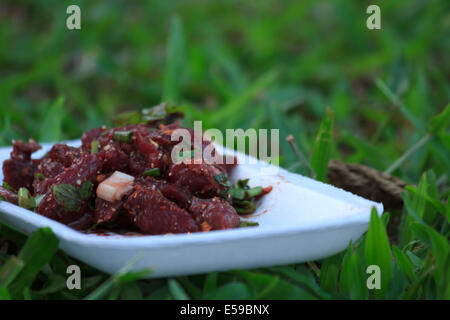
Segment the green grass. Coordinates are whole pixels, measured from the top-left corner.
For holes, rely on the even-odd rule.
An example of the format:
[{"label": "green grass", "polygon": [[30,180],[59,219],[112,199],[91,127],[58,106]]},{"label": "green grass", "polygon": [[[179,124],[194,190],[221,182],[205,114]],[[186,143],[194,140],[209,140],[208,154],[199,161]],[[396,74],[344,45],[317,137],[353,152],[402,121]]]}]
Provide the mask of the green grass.
[{"label": "green grass", "polygon": [[[404,193],[404,209],[383,214],[382,219],[373,214],[368,233],[344,252],[323,260],[295,265],[244,271],[233,271],[170,279],[138,280],[144,273],[122,273],[109,277],[55,249],[56,240],[49,230],[43,229],[27,238],[4,225],[0,225],[0,298],[65,299],[232,299],[331,299],[450,299],[449,218],[450,135],[449,128],[450,66],[450,4],[444,0],[374,1],[381,7],[382,31],[368,31],[365,26],[367,1],[166,1],[134,3],[127,1],[5,1],[0,3],[0,145],[9,145],[11,140],[34,138],[43,141],[78,138],[84,130],[107,124],[119,112],[147,107],[168,99],[186,110],[186,125],[195,119],[204,120],[203,128],[280,128],[281,166],[299,173],[310,174],[310,170],[297,157],[284,138],[290,134],[320,180],[326,180],[326,164],[329,158],[365,164],[381,171],[387,171],[411,184]],[[65,28],[66,6],[79,3],[82,13],[82,31],[69,31]],[[82,269],[82,290],[68,290],[65,286],[66,266],[78,263]],[[367,290],[365,269],[371,264],[381,265],[383,271],[382,290]],[[331,120],[328,105],[335,115]]]}]

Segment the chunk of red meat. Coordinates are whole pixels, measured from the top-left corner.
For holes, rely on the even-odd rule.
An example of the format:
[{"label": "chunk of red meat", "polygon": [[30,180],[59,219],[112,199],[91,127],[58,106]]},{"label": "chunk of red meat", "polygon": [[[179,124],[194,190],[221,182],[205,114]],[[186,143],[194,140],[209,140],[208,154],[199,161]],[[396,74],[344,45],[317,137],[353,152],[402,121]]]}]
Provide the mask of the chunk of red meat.
[{"label": "chunk of red meat", "polygon": [[[150,168],[159,167],[158,157],[160,157],[159,152],[150,152],[147,144],[151,143],[144,138],[149,134],[149,129],[144,126],[131,125],[124,127],[111,129],[107,131],[99,138],[100,144],[99,152],[104,154],[105,157],[104,172],[112,172],[116,170],[137,175]],[[114,140],[114,133],[118,131],[133,131],[132,141],[128,142],[120,142]]]},{"label": "chunk of red meat", "polygon": [[45,178],[53,178],[57,176],[59,174],[64,171],[65,166],[61,163],[53,160],[49,157],[47,156],[42,159],[41,159],[37,169],[37,172],[41,173]]},{"label": "chunk of red meat", "polygon": [[36,174],[33,182],[34,194],[43,194],[47,192],[49,187],[55,182],[54,179],[55,177],[64,171],[64,165],[58,162],[54,161],[49,157],[44,157],[40,162],[38,166],[36,171],[45,177],[42,181]]},{"label": "chunk of red meat", "polygon": [[37,168],[36,173],[42,174],[44,178],[35,176],[33,183],[34,192],[37,194],[42,194],[46,193],[49,187],[55,182],[54,179],[57,175],[64,171],[64,167],[65,168],[69,167],[80,158],[80,149],[68,146],[64,144],[55,144],[47,154],[41,159]]},{"label": "chunk of red meat", "polygon": [[28,143],[18,140],[13,142],[13,150],[10,154],[11,158],[3,162],[3,167],[4,181],[8,183],[13,188],[17,190],[22,187],[25,187],[33,193],[33,187],[34,173],[36,170],[39,161],[31,159],[31,154],[41,148],[41,146],[31,139]]},{"label": "chunk of red meat", "polygon": [[[80,159],[75,162],[71,167],[67,168],[61,173],[54,178],[54,185],[65,184],[69,184],[74,186],[80,188],[85,181],[90,181],[95,185],[97,174],[103,165],[103,159],[101,154],[96,154],[82,153]],[[58,203],[53,192],[53,188],[49,188],[49,189],[40,203],[37,209],[39,213],[47,217],[67,224],[75,221],[81,218],[84,213],[90,209],[88,205],[89,199],[84,200],[80,207],[75,210],[69,210],[65,208],[63,203]]]},{"label": "chunk of red meat", "polygon": [[186,210],[182,209],[159,193],[157,189],[152,188],[137,184],[134,191],[124,203],[124,208],[133,216],[133,220],[136,225],[143,233],[150,234],[181,233],[198,231],[198,226]]},{"label": "chunk of red meat", "polygon": [[79,218],[76,220],[69,223],[68,222],[68,226],[74,229],[79,230],[86,230],[93,225],[93,217],[91,212],[86,212]]},{"label": "chunk of red meat", "polygon": [[207,198],[223,194],[230,188],[220,183],[215,179],[218,175],[225,174],[221,170],[214,166],[203,163],[199,164],[189,163],[191,164],[181,163],[177,163],[170,168],[167,176],[169,181],[177,185],[188,188],[190,192],[201,197]]},{"label": "chunk of red meat", "polygon": [[189,209],[193,217],[198,224],[205,222],[214,230],[218,230],[238,227],[240,223],[240,219],[239,216],[231,204],[222,198],[218,197],[215,197],[211,199],[202,199],[195,197],[192,199],[192,203]]},{"label": "chunk of red meat", "polygon": [[123,151],[119,142],[114,141],[110,139],[106,145],[102,146],[102,151],[98,152],[104,156],[104,160],[103,171],[106,173],[117,171],[128,172],[129,164],[129,155]]},{"label": "chunk of red meat", "polygon": [[6,199],[6,201],[7,201],[14,204],[18,204],[18,198],[17,194],[0,186],[0,200],[2,200]]},{"label": "chunk of red meat", "polygon": [[80,152],[81,152],[79,148],[71,147],[65,144],[55,144],[51,149],[48,154],[48,158],[49,157],[54,161],[60,163],[65,167],[68,167],[72,165],[80,156]]},{"label": "chunk of red meat", "polygon": [[[174,130],[181,128],[179,123],[180,122],[176,121],[171,124],[164,126],[159,130],[151,131],[149,137],[159,145],[159,146],[167,151],[170,151],[173,147],[174,146],[180,142],[178,141],[173,141],[171,140],[171,136]],[[193,138],[193,129],[184,128],[182,129],[187,129],[190,133],[191,135],[192,140]]]},{"label": "chunk of red meat", "polygon": [[98,140],[101,136],[106,130],[106,128],[104,127],[99,127],[101,128],[97,128],[84,132],[81,139],[82,141],[82,149],[85,151],[90,151],[91,149],[91,142],[94,140]]},{"label": "chunk of red meat", "polygon": [[178,205],[183,208],[188,208],[190,205],[192,196],[188,190],[184,190],[184,189],[174,184],[169,183],[165,183],[159,187],[159,189],[164,196],[168,199],[174,202]]},{"label": "chunk of red meat", "polygon": [[97,198],[95,202],[94,224],[95,223],[101,223],[115,220],[124,202],[120,201],[116,201],[112,203],[104,200],[100,198]]},{"label": "chunk of red meat", "polygon": [[141,175],[141,174],[149,169],[149,166],[147,162],[146,157],[139,152],[135,151],[130,152],[129,163],[129,173],[133,175]]},{"label": "chunk of red meat", "polygon": [[141,165],[139,169],[140,172],[136,172],[138,167],[134,166],[136,174],[140,174],[149,169],[158,168],[162,171],[164,170],[163,165],[161,161],[163,154],[159,149],[157,144],[150,139],[150,138],[139,131],[134,131],[133,143],[140,154],[134,153],[133,156],[133,160],[130,156],[130,166],[132,161],[136,160],[140,163],[146,165]]},{"label": "chunk of red meat", "polygon": [[190,205],[192,196],[189,191],[177,185],[168,182],[163,180],[158,180],[152,177],[140,177],[135,183],[144,186],[158,189],[166,198],[174,202],[179,206],[183,208],[188,208]]}]

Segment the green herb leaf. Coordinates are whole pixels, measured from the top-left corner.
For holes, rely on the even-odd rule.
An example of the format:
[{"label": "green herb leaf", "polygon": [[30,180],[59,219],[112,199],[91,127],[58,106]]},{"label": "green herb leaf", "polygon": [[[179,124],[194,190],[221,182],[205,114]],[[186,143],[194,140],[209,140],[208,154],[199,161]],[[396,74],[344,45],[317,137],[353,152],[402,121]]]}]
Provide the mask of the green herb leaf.
[{"label": "green herb leaf", "polygon": [[215,176],[214,175],[214,179],[221,185],[225,187],[231,187],[231,185],[227,177],[223,174],[219,174]]},{"label": "green herb leaf", "polygon": [[154,168],[149,170],[148,170],[143,173],[143,176],[147,176],[158,177],[161,175],[160,170],[159,168]]},{"label": "green herb leaf", "polygon": [[152,107],[143,109],[142,112],[142,121],[149,123],[160,121],[169,120],[168,118],[172,118],[174,119],[178,117],[182,117],[182,113],[174,106],[166,102],[162,103]]},{"label": "green herb leaf", "polygon": [[170,123],[179,118],[183,118],[183,112],[178,108],[165,102],[152,107],[143,109],[140,111],[132,111],[124,112],[120,114],[113,119],[113,122],[116,127],[121,127],[126,126],[132,124],[147,123],[154,124],[160,122],[166,123]]},{"label": "green herb leaf", "polygon": [[119,127],[128,126],[126,125],[134,124],[138,124],[142,122],[142,116],[141,112],[137,111],[129,111],[121,113],[120,114],[113,118],[112,123],[113,121],[114,126]]},{"label": "green herb leaf", "polygon": [[117,131],[113,133],[113,138],[115,141],[124,142],[130,142],[133,134],[133,131],[129,130],[131,131]]},{"label": "green herb leaf", "polygon": [[93,185],[91,181],[87,181],[83,183],[79,191],[79,192],[81,199],[85,200],[90,198],[92,196],[93,190]]},{"label": "green herb leaf", "polygon": [[66,209],[71,211],[74,210],[78,210],[82,206],[83,202],[81,201],[81,197],[78,190],[75,186],[68,184],[62,184],[53,186],[53,193],[55,197],[56,202],[62,206]]}]

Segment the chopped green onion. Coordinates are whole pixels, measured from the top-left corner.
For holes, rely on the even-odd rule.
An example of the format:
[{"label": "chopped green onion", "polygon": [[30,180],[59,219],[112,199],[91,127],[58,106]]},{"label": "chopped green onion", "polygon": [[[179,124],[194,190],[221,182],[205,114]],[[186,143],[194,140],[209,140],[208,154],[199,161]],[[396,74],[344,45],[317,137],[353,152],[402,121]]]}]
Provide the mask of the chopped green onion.
[{"label": "chopped green onion", "polygon": [[133,134],[133,131],[115,131],[113,135],[113,139],[116,141],[123,142],[130,142]]},{"label": "chopped green onion", "polygon": [[262,193],[263,189],[262,187],[256,187],[246,190],[248,197],[250,198],[258,196]]},{"label": "chopped green onion", "polygon": [[254,212],[255,212],[256,208],[255,204],[253,202],[249,201],[234,201],[234,205],[235,209],[238,214],[250,214]]},{"label": "chopped green onion", "polygon": [[160,169],[158,168],[154,168],[144,172],[143,175],[144,176],[146,176],[159,177],[161,173],[160,174]]},{"label": "chopped green onion", "polygon": [[242,179],[244,180],[239,179],[236,184],[237,184],[238,187],[244,189],[248,189],[248,185],[249,179]]},{"label": "chopped green onion", "polygon": [[244,190],[240,188],[235,187],[230,190],[230,195],[231,197],[239,200],[243,200],[245,197],[245,190]]},{"label": "chopped green onion", "polygon": [[240,226],[239,224],[239,228],[245,227],[258,226],[259,226],[259,223],[258,222],[246,221],[241,221]]},{"label": "chopped green onion", "polygon": [[35,177],[39,179],[39,181],[43,181],[45,180],[45,176],[41,173],[40,172],[36,172],[35,175]]},{"label": "chopped green onion", "polygon": [[20,206],[27,209],[33,209],[36,207],[36,203],[34,198],[30,193],[27,188],[26,188],[23,187],[18,190],[18,202],[19,206]]},{"label": "chopped green onion", "polygon": [[91,149],[90,153],[93,154],[98,152],[100,144],[100,141],[98,140],[94,140],[92,141],[91,142]]}]

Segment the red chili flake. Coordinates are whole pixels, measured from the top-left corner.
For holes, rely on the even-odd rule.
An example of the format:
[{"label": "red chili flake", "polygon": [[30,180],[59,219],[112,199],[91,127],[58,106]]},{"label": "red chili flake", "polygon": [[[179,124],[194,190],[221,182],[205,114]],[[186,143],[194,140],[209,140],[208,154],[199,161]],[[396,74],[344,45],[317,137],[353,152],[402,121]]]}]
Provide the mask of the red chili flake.
[{"label": "red chili flake", "polygon": [[268,187],[263,188],[261,195],[263,195],[267,194],[271,192],[273,188],[272,186],[268,186]]}]

